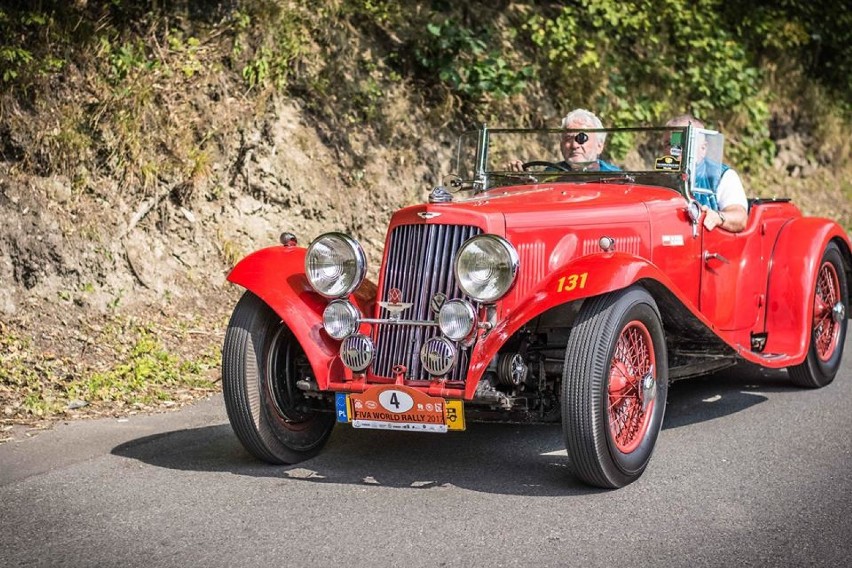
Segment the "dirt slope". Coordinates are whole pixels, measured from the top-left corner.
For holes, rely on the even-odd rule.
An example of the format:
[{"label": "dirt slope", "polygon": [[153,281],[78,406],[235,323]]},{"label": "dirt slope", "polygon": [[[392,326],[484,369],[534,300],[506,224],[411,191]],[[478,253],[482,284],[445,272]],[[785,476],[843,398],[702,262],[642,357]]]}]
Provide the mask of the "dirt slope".
[{"label": "dirt slope", "polygon": [[[346,150],[331,142],[321,126],[311,123],[296,101],[270,98],[262,116],[253,117],[236,101],[231,107],[212,100],[203,114],[221,122],[213,156],[203,177],[190,184],[168,179],[145,191],[129,190],[118,181],[100,177],[81,185],[71,176],[42,177],[23,173],[14,159],[0,163],[0,347],[7,349],[0,357],[6,372],[0,385],[0,425],[30,422],[51,414],[63,418],[174,407],[176,398],[128,406],[105,400],[76,407],[63,384],[128,364],[122,352],[138,338],[138,329],[150,330],[167,352],[192,360],[202,353],[218,352],[227,318],[241,291],[226,281],[227,272],[240,257],[257,248],[277,244],[281,231],[293,232],[303,245],[327,230],[349,231],[364,243],[375,274],[389,215],[397,208],[420,200],[441,175],[441,164],[449,164],[448,147],[432,142],[415,148],[371,146],[369,129],[354,130],[346,136]],[[27,405],[26,396],[48,398],[49,406]],[[208,371],[209,379],[218,380],[218,369]]]}]

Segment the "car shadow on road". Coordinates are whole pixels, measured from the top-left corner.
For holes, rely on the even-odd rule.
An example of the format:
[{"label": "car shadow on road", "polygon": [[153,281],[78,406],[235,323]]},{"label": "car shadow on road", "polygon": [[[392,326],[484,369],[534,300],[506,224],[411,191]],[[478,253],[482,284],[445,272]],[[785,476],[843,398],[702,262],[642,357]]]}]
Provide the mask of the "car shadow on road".
[{"label": "car shadow on road", "polygon": [[766,401],[765,393],[792,392],[799,390],[791,384],[785,370],[770,370],[747,364],[742,364],[704,377],[675,382],[669,386],[666,414],[663,429],[671,429],[711,420],[736,413]]},{"label": "car shadow on road", "polygon": [[[143,437],[117,446],[111,453],[158,467],[180,470],[223,472],[252,477],[270,477],[319,484],[345,484],[426,490],[452,486],[488,493],[537,496],[584,495],[601,491],[583,485],[569,474],[569,457],[565,454],[560,425],[470,424],[465,432],[447,435],[354,429],[339,425],[320,455],[293,466],[271,466],[255,460],[240,446],[228,423]],[[736,368],[723,374],[675,383],[670,389],[664,431],[696,423],[707,422],[742,411],[767,400],[763,393],[791,391],[785,373]]]}]

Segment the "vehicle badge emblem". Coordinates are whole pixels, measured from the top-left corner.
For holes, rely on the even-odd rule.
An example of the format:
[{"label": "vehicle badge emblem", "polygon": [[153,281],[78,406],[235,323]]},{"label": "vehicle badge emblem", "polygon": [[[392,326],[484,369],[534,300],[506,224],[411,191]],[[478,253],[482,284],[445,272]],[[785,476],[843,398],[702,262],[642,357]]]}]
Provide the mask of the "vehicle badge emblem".
[{"label": "vehicle badge emblem", "polygon": [[435,212],[418,212],[417,215],[422,218],[425,219],[431,219],[439,216],[442,214]]},{"label": "vehicle badge emblem", "polygon": [[397,288],[391,288],[387,294],[388,301],[379,302],[379,305],[387,311],[389,319],[394,320],[398,320],[400,317],[402,312],[412,306],[412,303],[406,303],[401,301],[402,297],[402,292]]},{"label": "vehicle badge emblem", "polygon": [[432,298],[430,302],[430,308],[435,314],[439,313],[442,307],[446,303],[447,299],[445,294],[439,292],[435,294]]}]

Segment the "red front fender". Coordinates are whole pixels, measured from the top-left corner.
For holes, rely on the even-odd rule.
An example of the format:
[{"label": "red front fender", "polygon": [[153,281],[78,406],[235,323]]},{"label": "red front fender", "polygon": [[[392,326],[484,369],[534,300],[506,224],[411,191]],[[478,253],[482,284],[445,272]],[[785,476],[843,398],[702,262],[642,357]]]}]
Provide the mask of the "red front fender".
[{"label": "red front fender", "polygon": [[472,398],[479,380],[490,362],[496,355],[501,347],[524,325],[534,318],[559,305],[627,287],[641,280],[655,280],[676,295],[682,303],[689,305],[670,279],[655,266],[642,258],[624,253],[603,253],[584,257],[568,263],[557,269],[522,299],[510,313],[482,340],[478,342],[473,350],[467,378],[465,398]]},{"label": "red front fender", "polygon": [[[341,376],[344,371],[337,356],[340,342],[329,337],[322,328],[322,314],[329,300],[314,291],[307,280],[304,269],[306,249],[301,247],[274,246],[256,251],[240,261],[228,276],[228,280],[245,288],[261,298],[282,320],[296,337],[308,358],[320,389],[327,388],[330,375]],[[350,299],[365,313],[370,313],[375,295],[375,285],[366,280]]]}]

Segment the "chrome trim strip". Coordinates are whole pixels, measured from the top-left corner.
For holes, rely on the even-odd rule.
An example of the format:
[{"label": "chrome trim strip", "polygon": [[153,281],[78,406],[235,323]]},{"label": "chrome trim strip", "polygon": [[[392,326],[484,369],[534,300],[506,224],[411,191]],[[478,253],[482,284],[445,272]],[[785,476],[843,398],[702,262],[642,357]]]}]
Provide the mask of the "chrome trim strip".
[{"label": "chrome trim strip", "polygon": [[438,325],[437,321],[417,320],[384,319],[372,318],[363,318],[359,320],[360,323],[375,324],[379,324],[392,326],[399,325],[406,325],[426,327],[431,327],[429,326],[437,327]]}]

